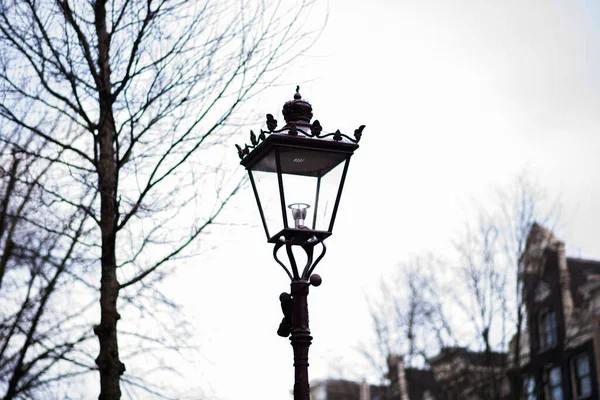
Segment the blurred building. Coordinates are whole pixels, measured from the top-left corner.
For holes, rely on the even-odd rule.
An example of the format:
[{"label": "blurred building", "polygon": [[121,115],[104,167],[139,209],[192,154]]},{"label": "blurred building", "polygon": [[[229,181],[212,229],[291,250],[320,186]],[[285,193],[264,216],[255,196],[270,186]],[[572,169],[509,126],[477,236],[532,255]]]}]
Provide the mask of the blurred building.
[{"label": "blurred building", "polygon": [[343,380],[327,380],[311,383],[311,400],[406,400],[410,399],[427,400],[437,399],[436,384],[432,371],[413,368],[405,368],[402,357],[398,355],[391,355],[388,360],[388,373],[389,385],[372,385],[365,382],[360,383]]},{"label": "blurred building", "polygon": [[[522,258],[523,297],[525,312],[519,342],[514,338],[511,344],[510,361],[513,378],[521,387],[512,390],[522,390],[522,397],[528,400],[555,399],[599,399],[598,370],[600,363],[600,262],[567,257],[564,243],[556,239],[553,233],[534,223],[527,240],[526,249]],[[515,360],[518,351],[519,361]]]},{"label": "blurred building", "polygon": [[475,352],[461,347],[443,348],[439,354],[428,361],[430,369],[405,368],[401,355],[391,355],[388,360],[388,386],[379,386],[336,380],[323,381],[313,385],[313,400],[501,400],[511,399],[538,400],[600,400],[600,261],[566,257],[564,243],[556,239],[552,233],[535,223],[529,232],[524,253],[520,261],[523,311],[521,327],[511,341],[509,354],[494,352]]},{"label": "blurred building", "polygon": [[311,400],[387,400],[386,393],[387,387],[383,386],[371,385],[365,382],[360,383],[338,379],[330,379],[311,383]]},{"label": "blurred building", "polygon": [[486,352],[476,352],[460,347],[442,348],[439,355],[429,360],[437,386],[436,400],[458,400],[463,399],[468,400],[491,399],[503,400],[510,398],[510,382],[506,374],[507,354],[492,351]]}]

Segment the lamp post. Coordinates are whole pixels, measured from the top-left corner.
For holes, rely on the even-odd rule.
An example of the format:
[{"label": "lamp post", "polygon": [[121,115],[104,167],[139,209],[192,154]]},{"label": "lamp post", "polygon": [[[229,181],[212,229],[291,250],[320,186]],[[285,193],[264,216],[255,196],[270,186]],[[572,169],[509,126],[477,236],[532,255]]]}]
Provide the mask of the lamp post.
[{"label": "lamp post", "polygon": [[[291,282],[290,294],[282,293],[280,299],[284,317],[278,332],[279,336],[289,337],[293,348],[295,373],[294,400],[310,400],[308,373],[308,352],[312,339],[309,327],[307,299],[310,285],[317,286],[321,284],[320,276],[312,273],[327,251],[323,241],[332,234],[334,224],[351,156],[358,147],[364,125],[355,130],[353,138],[343,134],[338,130],[333,133],[324,133],[318,120],[312,121],[312,105],[301,98],[298,86],[293,99],[283,105],[283,114],[286,124],[277,131],[277,122],[271,114],[267,114],[267,131],[261,130],[258,136],[251,130],[250,143],[243,147],[236,145],[242,164],[248,172],[268,242],[274,244],[273,257],[287,274]],[[306,254],[307,262],[300,271],[293,249],[301,248]],[[290,269],[278,256],[278,251],[285,246]],[[317,245],[321,248],[319,256],[314,257]]]}]

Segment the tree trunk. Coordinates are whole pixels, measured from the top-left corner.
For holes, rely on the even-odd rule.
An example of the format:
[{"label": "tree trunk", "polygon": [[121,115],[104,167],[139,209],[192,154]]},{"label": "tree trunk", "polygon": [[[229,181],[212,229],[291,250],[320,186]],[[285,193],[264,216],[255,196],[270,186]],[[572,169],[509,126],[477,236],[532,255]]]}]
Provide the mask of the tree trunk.
[{"label": "tree trunk", "polygon": [[111,75],[109,60],[110,40],[106,25],[106,11],[104,1],[100,0],[95,2],[95,22],[98,41],[98,63],[99,85],[98,90],[99,96],[100,118],[98,125],[97,140],[99,157],[98,164],[98,184],[100,192],[100,223],[102,239],[101,264],[101,287],[100,292],[101,320],[94,330],[99,339],[100,351],[96,361],[100,374],[100,393],[99,400],[111,400],[120,399],[121,395],[120,386],[120,377],[126,368],[119,358],[117,332],[117,322],[120,318],[117,309],[117,302],[119,291],[119,285],[116,274],[116,236],[119,213],[117,199],[117,183],[118,173],[116,161],[116,152],[114,147],[115,129],[112,106]]},{"label": "tree trunk", "polygon": [[96,362],[99,368],[101,381],[101,387],[100,400],[108,400],[119,399],[121,394],[119,383],[120,375],[125,371],[125,367],[119,360],[117,336],[117,322],[120,318],[117,309],[117,300],[119,292],[119,285],[116,274],[116,228],[118,220],[118,214],[116,198],[117,185],[116,180],[116,168],[112,140],[113,130],[108,127],[112,124],[102,124],[99,133],[100,156],[98,170],[101,201],[101,225],[102,239],[100,304],[101,308],[101,323],[94,329],[100,343],[100,352]]},{"label": "tree trunk", "polygon": [[120,318],[117,309],[117,300],[119,292],[119,285],[116,274],[116,228],[118,220],[118,214],[116,198],[117,185],[116,180],[116,168],[112,143],[113,130],[109,128],[110,124],[101,124],[99,135],[100,156],[98,168],[100,194],[101,200],[101,228],[102,238],[100,303],[101,307],[101,324],[95,327],[95,332],[98,337],[100,345],[100,352],[96,362],[100,372],[101,386],[100,400],[108,400],[119,399],[121,394],[119,383],[120,376],[125,370],[125,366],[119,360],[117,336],[117,322]]}]

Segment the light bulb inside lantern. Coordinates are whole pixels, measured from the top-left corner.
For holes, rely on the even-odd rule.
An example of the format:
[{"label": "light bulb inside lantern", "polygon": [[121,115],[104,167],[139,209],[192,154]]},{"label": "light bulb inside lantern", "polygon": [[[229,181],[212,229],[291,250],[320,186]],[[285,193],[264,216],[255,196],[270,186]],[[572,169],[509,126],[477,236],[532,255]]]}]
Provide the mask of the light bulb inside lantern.
[{"label": "light bulb inside lantern", "polygon": [[299,229],[302,228],[306,229],[306,226],[304,225],[307,213],[307,209],[310,208],[310,205],[305,203],[294,203],[287,206],[291,209],[291,210],[295,225],[295,228]]}]

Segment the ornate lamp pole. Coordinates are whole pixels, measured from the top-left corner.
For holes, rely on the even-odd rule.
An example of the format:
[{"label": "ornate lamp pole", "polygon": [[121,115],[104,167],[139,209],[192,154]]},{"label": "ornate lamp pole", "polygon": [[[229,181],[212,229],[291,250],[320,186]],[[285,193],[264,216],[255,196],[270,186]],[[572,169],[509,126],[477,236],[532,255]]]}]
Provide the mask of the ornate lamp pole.
[{"label": "ornate lamp pole", "polygon": [[[324,133],[318,120],[312,121],[312,106],[302,98],[297,87],[294,99],[285,103],[283,107],[283,114],[286,124],[277,131],[277,122],[271,114],[267,114],[267,131],[261,130],[258,136],[251,130],[250,137],[251,143],[243,147],[236,145],[242,164],[248,172],[268,242],[274,244],[273,257],[291,279],[291,293],[281,293],[280,299],[284,316],[278,331],[279,336],[289,336],[294,353],[295,380],[294,400],[311,400],[308,376],[308,353],[312,338],[309,327],[307,299],[310,285],[317,286],[321,284],[321,277],[312,272],[327,252],[324,241],[332,232],[351,156],[358,147],[364,125],[355,130],[353,138],[343,134],[338,130],[334,133]],[[305,266],[300,271],[292,249],[300,247],[306,254],[307,260]],[[278,258],[278,251],[285,246],[290,268]],[[321,246],[320,254],[314,259],[314,248]]]}]

